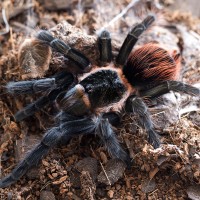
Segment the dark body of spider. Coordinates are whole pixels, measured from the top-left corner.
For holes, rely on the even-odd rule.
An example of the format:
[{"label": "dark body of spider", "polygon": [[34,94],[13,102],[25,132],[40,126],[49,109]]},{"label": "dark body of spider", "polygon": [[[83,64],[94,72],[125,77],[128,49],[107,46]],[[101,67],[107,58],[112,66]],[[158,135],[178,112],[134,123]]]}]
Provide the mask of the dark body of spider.
[{"label": "dark body of spider", "polygon": [[[148,141],[154,148],[158,148],[160,144],[159,138],[153,126],[147,107],[142,98],[155,98],[172,90],[173,91],[183,92],[192,95],[200,95],[200,90],[196,88],[178,81],[176,81],[180,68],[180,58],[178,54],[172,54],[157,45],[153,43],[146,44],[132,52],[133,47],[137,41],[139,36],[154,22],[154,16],[148,16],[140,23],[131,29],[126,38],[114,62],[112,63],[111,39],[108,31],[104,30],[98,37],[98,41],[101,63],[110,63],[107,67],[102,67],[94,69],[90,72],[80,76],[79,81],[76,85],[70,88],[74,81],[74,76],[67,72],[58,73],[54,77],[28,81],[12,82],[7,85],[7,91],[12,94],[31,94],[48,91],[46,95],[41,97],[34,102],[18,112],[15,116],[16,121],[20,121],[36,112],[46,105],[55,101],[60,109],[55,126],[47,131],[40,143],[24,158],[11,173],[0,181],[0,188],[6,187],[18,180],[30,168],[35,165],[48,153],[49,149],[57,145],[60,141],[68,142],[71,138],[80,134],[97,134],[103,142],[106,148],[112,157],[116,157],[128,163],[129,157],[121,147],[114,132],[113,126],[119,123],[120,113],[122,111],[134,113],[138,115],[142,126],[146,129]],[[87,71],[91,66],[90,62],[85,56],[75,49],[70,47],[62,41],[53,37],[48,31],[42,31],[37,34],[37,39],[49,45],[55,50],[61,53],[69,59],[75,62],[82,72]]]}]

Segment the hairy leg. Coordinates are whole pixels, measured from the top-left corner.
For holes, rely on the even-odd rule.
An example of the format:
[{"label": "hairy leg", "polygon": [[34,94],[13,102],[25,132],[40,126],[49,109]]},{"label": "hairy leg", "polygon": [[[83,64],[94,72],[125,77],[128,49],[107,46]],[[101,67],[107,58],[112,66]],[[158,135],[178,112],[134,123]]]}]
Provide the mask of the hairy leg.
[{"label": "hairy leg", "polygon": [[33,166],[37,165],[37,163],[41,160],[43,156],[47,154],[51,146],[52,147],[53,147],[60,137],[59,136],[60,132],[61,133],[58,127],[54,127],[47,132],[40,144],[36,145],[36,147],[28,154],[26,156],[23,161],[21,161],[11,173],[7,176],[0,180],[0,188],[3,188],[8,186],[14,183],[26,173],[28,169],[29,169]]},{"label": "hairy leg", "polygon": [[49,130],[44,136],[42,140],[31,152],[27,154],[23,161],[21,161],[11,173],[7,176],[0,180],[0,188],[4,188],[14,183],[24,175],[27,171],[29,169],[33,166],[37,165],[40,160],[47,154],[49,150],[58,144],[60,140],[65,140],[65,142],[69,141],[71,138],[80,134],[86,134],[93,133],[95,129],[95,125],[92,119],[88,118],[78,118],[64,113],[60,116],[60,122],[59,126],[57,126]]},{"label": "hairy leg", "polygon": [[27,81],[9,82],[6,86],[7,91],[11,94],[13,95],[15,94],[19,95],[26,94],[32,94],[41,92],[49,90],[55,89],[56,85],[56,83],[55,78],[44,78],[46,79],[35,80]]},{"label": "hairy leg", "polygon": [[126,62],[128,57],[137,41],[138,41],[139,36],[152,24],[155,20],[154,16],[150,16],[149,14],[143,21],[132,28],[128,34],[121,48],[120,49],[119,53],[116,59],[116,64],[123,66]]},{"label": "hairy leg", "polygon": [[110,34],[107,30],[103,30],[98,37],[98,44],[100,55],[100,60],[102,64],[111,62],[112,58],[112,50],[111,41]]},{"label": "hairy leg", "polygon": [[33,115],[36,111],[37,112],[42,109],[46,106],[53,102],[60,93],[60,92],[64,91],[61,89],[58,89],[54,90],[47,95],[45,96],[43,96],[38,99],[17,112],[14,116],[16,122],[22,121],[24,119],[28,117]]},{"label": "hairy leg", "polygon": [[121,159],[123,161],[129,165],[130,163],[130,159],[128,155],[122,148],[120,145],[118,140],[117,139],[114,131],[113,128],[109,122],[109,120],[108,118],[104,116],[104,118],[101,118],[101,117],[98,119],[95,132],[101,139],[102,140],[105,147],[108,151],[111,156],[117,158]]},{"label": "hairy leg", "polygon": [[64,80],[65,81],[68,83],[72,83],[74,78],[72,74],[67,72],[61,72],[63,73],[58,73],[54,76],[50,78],[39,79],[37,80],[24,81],[10,82],[5,86],[8,92],[13,95],[14,95],[33,94],[41,92],[49,92],[56,88],[62,84],[64,84]]},{"label": "hairy leg", "polygon": [[164,81],[166,82],[161,82],[160,84],[153,87],[149,89],[141,91],[140,94],[140,96],[144,97],[145,96],[153,98],[156,97],[160,96],[169,92],[170,91],[181,92],[194,96],[200,96],[200,89],[197,88],[187,84],[181,83],[183,82],[175,81]]},{"label": "hairy leg", "polygon": [[32,103],[28,105],[21,110],[16,113],[14,117],[17,122],[22,120],[32,115],[36,112],[40,110],[49,104],[55,101],[55,100],[60,93],[64,90],[68,89],[71,84],[72,84],[74,79],[71,73],[60,73],[54,76],[57,78],[55,79],[56,87],[58,89],[54,89],[51,91],[46,95],[41,97]]},{"label": "hairy leg", "polygon": [[80,52],[77,50],[71,47],[64,42],[59,39],[53,37],[50,33],[50,32],[42,30],[42,31],[39,32],[36,37],[40,40],[41,40],[48,43],[52,48],[60,53],[61,53],[66,57],[71,60],[75,63],[76,63],[79,68],[84,72],[84,71],[88,71],[89,68],[90,70],[91,64],[88,58]]},{"label": "hairy leg", "polygon": [[155,148],[158,148],[160,145],[160,141],[158,135],[154,129],[153,124],[151,120],[150,115],[148,111],[148,109],[144,102],[143,102],[142,98],[138,97],[134,95],[132,95],[127,99],[126,106],[126,110],[127,112],[131,112],[136,113],[139,117],[139,119],[142,125],[146,130],[148,138],[148,142]]},{"label": "hairy leg", "polygon": [[[76,128],[79,133],[86,132],[94,134],[94,133],[98,135],[101,139],[106,148],[112,157],[118,158],[125,162],[126,162],[127,165],[130,165],[130,159],[126,152],[122,149],[116,137],[115,132],[112,126],[116,126],[119,124],[120,118],[119,113],[113,112],[103,113],[102,116],[97,119],[97,121],[91,121],[89,120],[83,124],[82,121],[86,119],[79,117],[71,116],[65,112],[61,112],[59,118],[60,122],[64,121],[69,120],[69,115],[72,119],[73,126],[71,123],[71,125],[66,127],[68,129],[72,127],[73,127],[73,133]],[[66,141],[64,137],[65,137],[65,134],[61,141]],[[66,129],[65,128],[65,123],[62,124],[64,125],[62,129]],[[85,129],[86,127],[87,131]]]},{"label": "hairy leg", "polygon": [[120,124],[121,118],[120,113],[116,112],[106,112],[108,113],[103,113],[102,118],[107,119],[108,119],[109,123],[113,126],[116,127]]}]

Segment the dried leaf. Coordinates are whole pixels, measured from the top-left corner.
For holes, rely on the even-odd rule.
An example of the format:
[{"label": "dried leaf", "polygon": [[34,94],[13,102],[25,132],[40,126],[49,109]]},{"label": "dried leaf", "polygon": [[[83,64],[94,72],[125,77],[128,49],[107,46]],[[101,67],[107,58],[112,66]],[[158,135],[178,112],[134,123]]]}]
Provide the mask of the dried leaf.
[{"label": "dried leaf", "polygon": [[154,169],[149,172],[149,178],[152,179],[153,179],[153,178],[159,170],[158,166],[157,168],[156,166]]}]

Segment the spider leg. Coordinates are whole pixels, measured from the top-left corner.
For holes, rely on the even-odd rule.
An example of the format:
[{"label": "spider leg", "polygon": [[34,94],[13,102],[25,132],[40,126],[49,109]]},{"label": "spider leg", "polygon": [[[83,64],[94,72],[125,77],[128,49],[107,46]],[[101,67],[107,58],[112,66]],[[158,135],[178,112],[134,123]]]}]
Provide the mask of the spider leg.
[{"label": "spider leg", "polygon": [[35,80],[27,81],[9,82],[6,86],[7,92],[13,95],[15,94],[19,95],[26,94],[32,94],[53,89],[56,87],[56,83],[55,78],[44,78],[46,79]]},{"label": "spider leg", "polygon": [[63,81],[64,78],[65,82],[73,82],[73,75],[67,72],[61,72],[63,73],[58,73],[54,76],[50,78],[46,78],[37,80],[24,81],[10,82],[4,87],[7,89],[7,92],[13,95],[33,94],[41,92],[51,91],[56,88],[62,83],[63,84],[64,84]]},{"label": "spider leg", "polygon": [[39,160],[41,160],[43,156],[47,154],[51,146],[54,146],[58,139],[60,138],[59,135],[61,133],[58,127],[54,127],[47,132],[40,144],[37,145],[30,153],[25,156],[24,160],[20,162],[12,172],[7,176],[0,180],[0,188],[2,188],[6,187],[15,182],[25,174],[29,168],[38,164]]},{"label": "spider leg", "polygon": [[120,48],[119,53],[116,59],[116,64],[123,66],[125,64],[128,57],[137,41],[140,35],[155,21],[155,17],[151,15],[149,15],[140,23],[135,26],[131,29],[123,43],[122,47]]},{"label": "spider leg", "polygon": [[41,40],[48,43],[51,47],[60,53],[61,53],[66,57],[71,60],[75,63],[76,63],[79,68],[84,71],[88,71],[89,68],[90,70],[91,64],[88,58],[77,50],[71,47],[64,42],[59,39],[53,37],[50,33],[50,32],[42,30],[42,31],[39,32],[36,37],[40,40]]},{"label": "spider leg", "polygon": [[139,118],[140,121],[143,126],[146,130],[148,138],[148,142],[155,148],[158,148],[160,145],[160,141],[158,135],[154,129],[153,124],[151,120],[150,115],[148,111],[148,109],[144,102],[143,102],[142,98],[138,97],[134,95],[131,95],[127,100],[125,108],[127,112],[133,112],[137,114],[138,114]]},{"label": "spider leg", "polygon": [[[28,169],[29,169],[33,166],[37,165],[40,160],[41,160],[43,156],[47,154],[49,150],[58,144],[60,140],[64,138],[65,142],[69,141],[72,137],[81,134],[88,134],[94,132],[95,126],[94,121],[90,118],[79,118],[69,115],[65,115],[65,117],[62,117],[61,121],[62,123],[58,126],[51,129],[45,134],[42,140],[31,152],[27,154],[23,161],[21,161],[11,173],[7,176],[0,180],[0,188],[4,188],[14,183],[15,182],[26,173]],[[66,122],[64,124],[63,121],[65,121]]]},{"label": "spider leg", "polygon": [[171,90],[177,92],[182,92],[193,96],[197,96],[200,95],[200,89],[197,88],[187,84],[181,83],[183,82],[175,81],[165,81],[156,86],[146,90],[140,92],[140,96],[148,96],[153,98],[156,97],[160,96],[167,93]]},{"label": "spider leg", "polygon": [[119,143],[119,142],[116,137],[115,133],[110,123],[109,122],[108,118],[104,118],[100,117],[98,120],[95,132],[101,139],[103,142],[105,147],[108,151],[111,156],[117,158],[121,159],[123,161],[129,165],[130,163],[130,159],[128,155],[122,148]]},{"label": "spider leg", "polygon": [[43,96],[38,99],[17,112],[14,116],[16,122],[22,121],[24,119],[32,115],[36,112],[40,110],[49,104],[53,102],[60,93],[60,92],[64,91],[61,89],[56,89],[49,93],[47,96]]},{"label": "spider leg", "polygon": [[59,73],[59,74],[55,76],[58,89],[55,89],[51,91],[46,95],[41,97],[34,102],[28,105],[21,110],[16,113],[15,116],[14,115],[16,121],[18,122],[32,115],[43,108],[47,105],[53,102],[62,91],[67,89],[72,84],[74,79],[72,75],[73,74],[67,73],[68,74]]},{"label": "spider leg", "polygon": [[116,112],[106,112],[108,113],[103,113],[102,118],[107,119],[108,119],[109,123],[113,126],[115,127],[119,125],[121,120],[121,118],[120,113]]},{"label": "spider leg", "polygon": [[102,64],[106,63],[111,62],[112,58],[112,52],[111,39],[110,34],[107,30],[103,30],[98,37],[98,44],[100,55],[100,60],[102,63]]}]

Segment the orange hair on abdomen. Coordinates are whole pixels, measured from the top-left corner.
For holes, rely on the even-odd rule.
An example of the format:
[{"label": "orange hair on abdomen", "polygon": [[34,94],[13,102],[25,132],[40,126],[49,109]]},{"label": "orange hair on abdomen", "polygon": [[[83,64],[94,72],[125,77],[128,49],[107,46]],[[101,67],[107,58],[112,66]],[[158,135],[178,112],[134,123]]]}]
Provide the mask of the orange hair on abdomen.
[{"label": "orange hair on abdomen", "polygon": [[132,52],[128,59],[128,60],[123,70],[124,74],[128,80],[133,86],[137,86],[170,80],[177,80],[180,72],[180,54],[177,54],[175,50],[173,53],[169,53],[169,52],[162,48],[157,44],[153,43],[148,43]]}]

